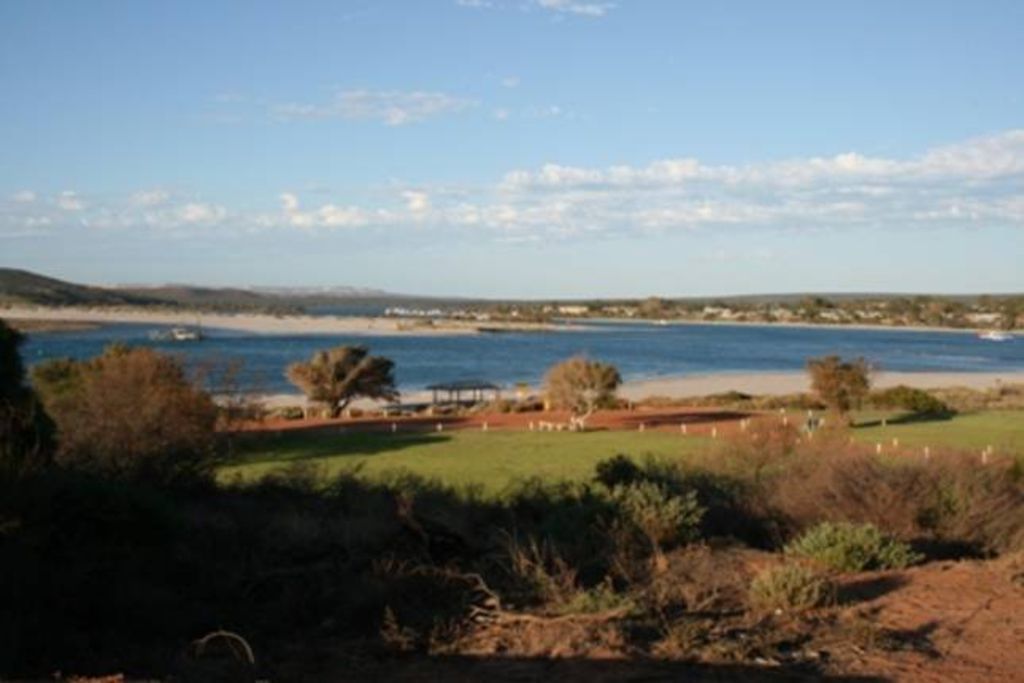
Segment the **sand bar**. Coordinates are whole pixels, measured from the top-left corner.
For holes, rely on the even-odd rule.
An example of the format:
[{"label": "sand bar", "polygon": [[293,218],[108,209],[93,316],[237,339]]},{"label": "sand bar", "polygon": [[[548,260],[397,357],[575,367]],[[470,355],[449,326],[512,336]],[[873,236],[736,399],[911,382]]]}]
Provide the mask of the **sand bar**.
[{"label": "sand bar", "polygon": [[203,327],[261,334],[330,334],[401,335],[431,336],[438,335],[479,334],[481,327],[496,331],[525,331],[568,330],[572,327],[537,323],[478,322],[454,320],[435,321],[434,325],[423,319],[368,317],[293,315],[280,316],[246,313],[235,314],[180,311],[161,311],[125,308],[48,307],[13,306],[0,309],[0,318],[31,321],[56,320],[67,322],[98,323],[122,323],[195,326],[199,322]]}]

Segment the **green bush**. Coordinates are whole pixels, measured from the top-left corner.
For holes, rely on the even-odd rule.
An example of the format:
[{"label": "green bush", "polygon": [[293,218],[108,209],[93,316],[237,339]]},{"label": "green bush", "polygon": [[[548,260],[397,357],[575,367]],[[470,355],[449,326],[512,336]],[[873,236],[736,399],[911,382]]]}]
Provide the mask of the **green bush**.
[{"label": "green bush", "polygon": [[763,570],[754,578],[749,589],[748,600],[755,609],[791,611],[806,610],[827,604],[834,599],[835,591],[832,582],[808,566],[797,563],[787,563]]},{"label": "green bush", "polygon": [[907,410],[916,414],[929,415],[947,415],[953,412],[949,406],[938,398],[923,390],[902,385],[871,393],[870,403],[878,408],[891,408]]},{"label": "green bush", "polygon": [[857,571],[904,568],[921,561],[924,557],[915,552],[906,544],[885,536],[878,528],[871,524],[832,523],[824,522],[810,529],[786,547],[787,554],[815,559],[829,567],[841,571]]},{"label": "green bush", "polygon": [[596,466],[596,474],[595,479],[600,483],[610,489],[623,485],[629,485],[645,477],[642,469],[627,456],[622,454],[618,454],[612,458],[599,462]]},{"label": "green bush", "polygon": [[612,495],[622,517],[646,537],[657,550],[662,546],[693,541],[699,536],[700,526],[705,510],[698,502],[696,492],[692,490],[680,495],[673,494],[666,487],[651,481],[641,481],[615,488]]}]

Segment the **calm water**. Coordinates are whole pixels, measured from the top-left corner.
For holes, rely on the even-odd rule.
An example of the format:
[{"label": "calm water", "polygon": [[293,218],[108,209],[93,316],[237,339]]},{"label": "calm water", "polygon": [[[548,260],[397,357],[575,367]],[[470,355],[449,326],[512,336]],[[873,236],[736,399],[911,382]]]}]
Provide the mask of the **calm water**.
[{"label": "calm water", "polygon": [[615,364],[626,380],[702,373],[802,370],[808,357],[830,354],[864,357],[885,371],[1024,371],[1024,339],[1000,343],[980,341],[970,334],[959,333],[700,325],[660,326],[640,324],[596,324],[583,331],[438,337],[347,335],[259,335],[206,329],[207,339],[193,344],[158,343],[147,338],[153,325],[112,325],[85,332],[33,334],[22,349],[29,364],[57,356],[87,357],[100,353],[105,345],[115,341],[154,347],[180,355],[190,363],[244,360],[244,383],[252,390],[275,393],[295,391],[282,374],[287,364],[308,358],[315,350],[346,344],[366,344],[373,353],[393,358],[400,387],[410,391],[434,382],[479,377],[505,385],[521,382],[537,383],[549,365],[578,353]]}]

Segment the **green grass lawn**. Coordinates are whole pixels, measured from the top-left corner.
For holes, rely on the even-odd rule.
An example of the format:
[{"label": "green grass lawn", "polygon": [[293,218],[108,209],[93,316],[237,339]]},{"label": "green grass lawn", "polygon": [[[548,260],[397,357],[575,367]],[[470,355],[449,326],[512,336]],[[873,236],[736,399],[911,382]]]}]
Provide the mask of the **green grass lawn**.
[{"label": "green grass lawn", "polygon": [[477,485],[486,493],[495,494],[517,479],[540,477],[546,481],[590,479],[597,463],[622,452],[639,460],[648,456],[670,459],[684,458],[706,447],[710,439],[659,432],[598,431],[585,433],[549,433],[513,431],[454,431],[449,433],[399,434],[362,433],[334,434],[297,432],[262,437],[242,446],[235,462],[220,469],[221,479],[231,479],[237,475],[246,480],[256,479],[291,463],[306,462],[321,467],[326,476],[358,468],[361,475],[373,478],[395,471],[407,471],[456,486]]},{"label": "green grass lawn", "polygon": [[1024,456],[1024,411],[987,411],[953,416],[949,419],[924,419],[899,422],[900,414],[865,413],[856,415],[857,425],[879,421],[883,416],[889,418],[889,423],[885,428],[878,424],[871,426],[859,426],[852,432],[855,438],[864,442],[890,444],[893,438],[898,438],[901,446],[929,446],[934,449],[967,450],[980,451],[990,445],[998,452]]},{"label": "green grass lawn", "polygon": [[[667,459],[684,459],[714,446],[712,439],[667,432],[601,431],[582,433],[503,431],[467,431],[416,434],[296,432],[255,436],[241,445],[234,461],[219,470],[223,481],[238,476],[245,480],[254,480],[294,463],[308,463],[320,468],[324,476],[358,470],[361,476],[379,478],[402,470],[458,487],[479,486],[484,493],[495,494],[516,480],[537,476],[546,481],[590,479],[597,463],[621,452],[639,460],[648,456]],[[863,442],[888,444],[897,437],[901,447],[931,447],[936,450],[981,450],[990,445],[998,451],[1024,457],[1024,411],[992,411],[936,420],[899,422],[900,413],[858,413],[853,437]],[[890,420],[886,428],[878,424],[883,416]]]}]

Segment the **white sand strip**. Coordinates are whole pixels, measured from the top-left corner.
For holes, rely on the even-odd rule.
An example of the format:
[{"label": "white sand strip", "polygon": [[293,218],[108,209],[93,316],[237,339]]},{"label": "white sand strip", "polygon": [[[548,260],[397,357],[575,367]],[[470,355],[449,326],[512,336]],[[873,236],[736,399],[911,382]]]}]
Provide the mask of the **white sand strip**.
[{"label": "white sand strip", "polygon": [[[673,398],[700,396],[731,391],[737,391],[753,395],[776,395],[810,391],[809,376],[803,372],[775,372],[771,373],[727,373],[660,378],[625,383],[619,394],[635,400],[652,396],[662,396]],[[886,388],[902,385],[923,389],[951,387],[965,387],[973,389],[986,389],[996,387],[1000,383],[1024,383],[1024,372],[1007,372],[1003,373],[981,372],[883,372],[873,376],[873,388]]]},{"label": "white sand strip", "polygon": [[492,322],[480,323],[469,321],[445,320],[431,325],[421,319],[298,315],[276,316],[264,314],[223,314],[169,311],[152,311],[133,308],[100,308],[12,306],[0,309],[0,317],[16,320],[59,320],[67,322],[122,323],[193,326],[199,323],[202,327],[258,333],[299,334],[433,335],[476,334],[481,326],[493,329],[522,330],[541,330],[554,329],[554,325]]},{"label": "white sand strip", "polygon": [[[734,391],[755,395],[779,395],[809,391],[810,387],[806,372],[776,372],[772,373],[725,373],[672,377],[626,382],[619,391],[620,396],[634,400],[657,396],[672,398],[685,398]],[[1002,384],[1024,383],[1024,372],[989,373],[941,372],[887,372],[874,375],[873,388],[886,388],[903,385],[924,389],[962,387],[980,390],[994,388]],[[262,396],[258,399],[268,408],[298,405],[305,405],[305,398],[298,394],[282,393]],[[422,403],[431,401],[430,391],[415,390],[402,393],[401,400],[405,403]],[[354,407],[368,408],[374,406],[372,402],[358,401]],[[540,388],[532,387],[528,393],[539,394]],[[511,397],[513,393],[510,387],[504,394]]]}]

